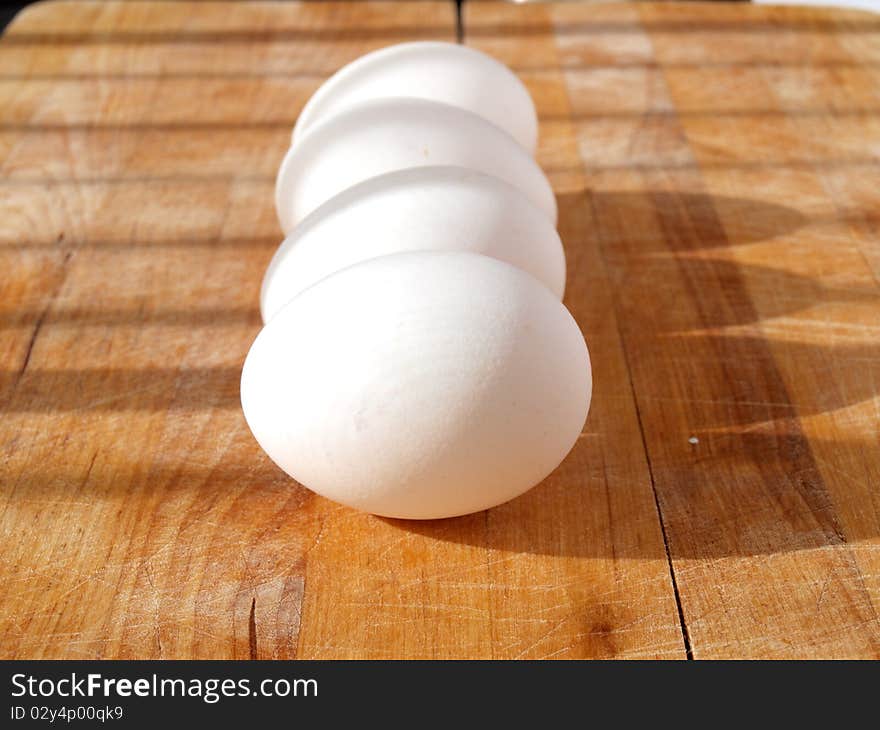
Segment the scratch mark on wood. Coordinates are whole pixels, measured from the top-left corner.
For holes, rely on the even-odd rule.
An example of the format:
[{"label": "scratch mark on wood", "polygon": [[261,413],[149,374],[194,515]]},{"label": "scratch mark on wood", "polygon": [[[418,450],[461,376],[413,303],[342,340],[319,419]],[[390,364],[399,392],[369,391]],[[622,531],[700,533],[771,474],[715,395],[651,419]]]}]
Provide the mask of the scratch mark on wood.
[{"label": "scratch mark on wood", "polygon": [[[39,334],[46,317],[54,302],[60,292],[66,277],[67,266],[73,254],[73,250],[69,250],[65,254],[61,264],[62,270],[62,275],[60,280],[38,317],[28,344],[22,364],[19,370],[18,376],[19,380],[23,375],[29,364],[34,347]],[[63,240],[63,233],[59,240]]]},{"label": "scratch mark on wood", "polygon": [[80,485],[80,489],[84,488],[87,484],[98,454],[98,450],[95,450]]},{"label": "scratch mark on wood", "polygon": [[164,650],[161,638],[161,620],[160,599],[152,576],[149,561],[144,564],[145,573],[150,586],[153,591],[155,616],[154,625],[154,632],[158,654],[158,658],[163,658]]},{"label": "scratch mark on wood", "polygon": [[326,517],[321,517],[319,523],[317,532],[311,544],[306,549],[304,552],[304,556],[308,556],[320,543],[323,536],[326,522]]},{"label": "scratch mark on wood", "polygon": [[49,308],[48,304],[42,311],[38,318],[28,344],[22,364],[19,370],[19,378],[23,375],[28,366],[34,346]]},{"label": "scratch mark on wood", "polygon": [[818,612],[825,597],[827,592],[828,587],[832,577],[830,574],[825,579],[821,587],[817,598],[816,605],[816,612]]},{"label": "scratch mark on wood", "polygon": [[529,644],[516,655],[513,657],[515,660],[524,658],[531,650],[538,646],[548,638],[568,621],[570,616],[566,615],[554,623],[550,628]]}]

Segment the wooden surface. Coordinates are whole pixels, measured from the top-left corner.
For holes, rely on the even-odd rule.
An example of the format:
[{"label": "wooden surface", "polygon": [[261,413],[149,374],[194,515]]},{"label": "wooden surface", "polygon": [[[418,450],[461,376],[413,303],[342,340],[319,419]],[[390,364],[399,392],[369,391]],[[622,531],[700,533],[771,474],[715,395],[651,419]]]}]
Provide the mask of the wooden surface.
[{"label": "wooden surface", "polygon": [[591,344],[595,398],[584,434],[565,463],[542,485],[507,505],[469,517],[428,523],[383,520],[334,505],[291,483],[259,452],[237,404],[239,368],[259,325],[257,286],[280,236],[272,207],[273,178],[298,110],[325,76],[367,50],[407,39],[455,37],[452,3],[70,3],[41,3],[21,13],[0,42],[0,551],[0,656],[37,658],[730,657],[880,657],[880,20],[856,13],[730,5],[466,5],[465,40],[512,65],[532,89],[542,118],[540,158],[558,193],[561,232],[570,258],[567,302]]}]

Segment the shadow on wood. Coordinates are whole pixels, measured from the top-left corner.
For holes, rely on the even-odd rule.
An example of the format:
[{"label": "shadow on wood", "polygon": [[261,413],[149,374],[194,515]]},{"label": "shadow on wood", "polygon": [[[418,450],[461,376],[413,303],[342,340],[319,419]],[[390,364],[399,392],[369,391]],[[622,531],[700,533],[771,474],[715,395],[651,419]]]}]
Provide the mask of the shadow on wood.
[{"label": "shadow on wood", "polygon": [[[878,370],[880,351],[874,344],[782,342],[735,330],[821,302],[856,305],[877,301],[869,290],[829,287],[809,277],[767,267],[741,264],[719,258],[727,247],[758,242],[792,233],[811,222],[796,210],[749,199],[650,190],[638,192],[581,192],[559,197],[560,227],[577,276],[608,276],[613,286],[614,311],[630,370],[654,490],[673,559],[768,554],[814,549],[878,537],[878,525],[866,521],[856,534],[847,534],[813,452],[818,444],[805,434],[800,417],[826,413],[876,398],[878,377],[847,377],[847,371]],[[626,523],[627,514],[601,518],[612,502],[611,489],[636,490],[636,484],[613,484],[599,444],[590,442],[590,433],[545,482],[511,503],[486,512],[482,531],[475,516],[435,522],[389,521],[400,528],[438,539],[476,544],[499,551],[589,557],[665,558],[663,545],[631,539],[622,544],[616,535],[639,536],[638,526]],[[566,302],[590,338],[588,323],[598,317],[589,285],[570,286]],[[791,393],[779,365],[779,357],[828,370],[811,372],[817,386]],[[582,236],[597,236],[604,272],[586,271],[578,250],[598,243]],[[868,443],[834,441],[841,458],[855,458]],[[752,294],[764,292],[758,307]],[[602,382],[593,397],[602,397]],[[641,231],[641,240],[627,234]],[[633,463],[645,457],[634,452]]]},{"label": "shadow on wood", "polygon": [[[578,193],[560,197],[560,228],[578,234],[565,237],[570,259],[578,259],[579,247],[597,244],[581,237],[596,236],[613,290],[617,322],[628,357],[631,377],[641,383],[636,399],[656,495],[670,536],[669,549],[675,558],[783,552],[842,544],[848,539],[869,539],[877,534],[845,535],[799,418],[829,412],[875,398],[876,378],[852,377],[852,373],[878,368],[880,349],[869,343],[774,342],[756,334],[724,331],[725,327],[759,323],[763,317],[791,313],[816,301],[858,304],[871,294],[856,288],[831,288],[806,276],[719,259],[725,247],[759,242],[795,231],[809,221],[792,209],[746,199],[648,191],[636,193]],[[477,545],[499,551],[569,556],[665,559],[664,545],[650,536],[657,526],[628,523],[646,512],[611,509],[611,491],[632,489],[621,464],[605,463],[599,441],[588,430],[564,463],[539,486],[509,504],[477,515],[432,522],[384,520],[390,526],[440,540]],[[163,368],[50,370],[35,368],[0,373],[4,413],[81,414],[83,419],[103,419],[118,411],[202,411],[239,408],[239,366],[178,368],[171,363]],[[195,464],[149,474],[148,483],[190,490],[204,484],[251,482],[256,476],[299,489],[261,456],[255,445],[240,452],[243,462],[202,470]],[[141,324],[145,322],[202,324],[256,319],[256,310],[233,310],[188,316],[179,311],[106,311],[79,309],[49,313],[43,326]],[[790,393],[779,370],[780,357],[823,367],[833,378],[815,370],[811,374],[829,386],[809,388],[810,399]],[[674,277],[686,283],[687,298],[681,301],[644,300],[640,277]],[[31,471],[19,489],[73,488],[80,478],[62,473]],[[582,325],[596,315],[588,286],[581,282],[567,302]],[[637,229],[658,231],[657,236],[626,237],[629,222],[642,218],[654,223]],[[842,442],[835,445],[842,452],[857,452],[867,444]],[[750,292],[774,292],[757,307]],[[593,226],[574,225],[572,220],[591,214]],[[579,267],[574,275],[605,276]],[[643,463],[644,453],[633,453],[633,464]],[[719,506],[727,526],[718,530]],[[599,381],[595,398],[606,397]],[[251,465],[262,457],[265,469]],[[623,505],[636,496],[623,493]],[[695,432],[699,444],[687,442]]]}]

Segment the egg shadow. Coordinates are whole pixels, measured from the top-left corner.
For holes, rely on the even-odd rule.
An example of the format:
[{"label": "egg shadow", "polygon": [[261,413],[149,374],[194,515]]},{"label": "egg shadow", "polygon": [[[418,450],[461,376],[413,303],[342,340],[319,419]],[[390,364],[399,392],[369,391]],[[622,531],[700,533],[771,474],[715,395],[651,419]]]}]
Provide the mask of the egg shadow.
[{"label": "egg shadow", "polygon": [[[583,191],[557,196],[561,229],[565,229],[569,222],[567,218],[576,216],[579,206],[588,205],[605,242],[605,255],[614,258],[618,245],[636,246],[645,253],[652,251],[682,251],[717,248],[759,242],[795,231],[809,223],[810,219],[801,212],[788,206],[746,198],[690,192],[646,189],[637,191]],[[615,234],[617,230],[625,240],[618,240]]]},{"label": "egg shadow", "polygon": [[[582,558],[645,559],[678,559],[777,554],[873,539],[880,535],[880,521],[843,525],[813,451],[841,454],[852,461],[872,445],[860,441],[807,439],[798,417],[824,413],[875,398],[880,376],[880,345],[820,345],[804,342],[775,344],[772,354],[766,340],[750,335],[671,331],[676,327],[658,326],[644,337],[687,338],[705,351],[709,367],[723,360],[730,383],[757,378],[771,383],[782,382],[775,358],[781,356],[835,368],[877,369],[877,377],[840,379],[840,386],[818,391],[809,402],[794,402],[789,395],[777,404],[733,400],[732,406],[702,409],[686,405],[704,436],[701,444],[689,444],[688,433],[654,428],[646,432],[644,423],[662,423],[661,404],[635,395],[637,413],[615,412],[614,394],[604,394],[602,382],[595,382],[593,409],[586,430],[562,464],[540,484],[510,502],[470,516],[424,521],[379,518],[391,527],[433,539],[499,552],[498,561],[507,553]],[[608,270],[607,281],[615,301],[627,300],[626,281],[615,275],[615,259],[628,255],[618,247],[633,244],[607,234],[609,221],[630,221],[637,216],[648,217],[659,232],[639,243],[643,252],[660,249],[673,254],[759,242],[795,231],[811,222],[797,210],[756,200],[651,190],[640,192],[580,192],[558,196],[561,232],[570,262],[567,304],[580,324],[596,317],[588,286],[577,286],[572,277],[595,275],[584,268],[597,249]],[[742,280],[778,293],[771,316],[788,313],[813,301],[876,302],[869,290],[832,290],[812,278],[716,259],[677,259],[710,325],[746,324],[760,320]],[[625,305],[615,307],[624,350],[628,348],[627,328],[637,327]],[[619,433],[630,453],[612,443]],[[654,301],[651,308],[659,311],[672,302]],[[593,351],[594,372],[603,349]],[[742,297],[743,306],[721,306]],[[619,424],[637,418],[628,431]]]}]

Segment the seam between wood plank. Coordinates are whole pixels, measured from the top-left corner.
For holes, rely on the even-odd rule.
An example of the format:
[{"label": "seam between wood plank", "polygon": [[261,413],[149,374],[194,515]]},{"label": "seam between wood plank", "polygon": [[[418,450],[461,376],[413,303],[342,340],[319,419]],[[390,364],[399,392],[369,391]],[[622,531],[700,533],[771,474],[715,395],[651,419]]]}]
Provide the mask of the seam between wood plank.
[{"label": "seam between wood plank", "polygon": [[[612,289],[610,300],[614,317],[614,325],[620,345],[637,420],[644,457],[648,470],[654,504],[663,542],[667,567],[672,585],[681,636],[687,661],[692,661],[694,657],[689,632],[684,615],[682,602],[671,554],[667,532],[657,489],[640,407],[635,388],[629,354],[623,334],[619,307],[616,294]],[[590,206],[590,215],[595,224],[598,220],[595,199],[590,191],[586,190]],[[597,253],[607,276],[609,268],[604,248],[600,243],[597,247]],[[565,78],[565,73],[561,71],[563,78],[563,89],[569,111],[573,110],[568,84]],[[579,155],[579,167],[584,175],[588,174],[587,165]],[[597,225],[597,234],[601,238],[601,232]],[[556,42],[554,24],[554,43]],[[643,25],[639,17],[639,26]]]},{"label": "seam between wood plank", "polygon": [[[679,624],[679,629],[687,660],[694,660],[688,628],[684,618],[681,596],[679,592],[661,508],[656,487],[640,410],[635,391],[629,357],[624,342],[616,296],[611,292],[611,304],[615,320],[614,324],[623,357],[633,403],[635,409],[643,451],[648,470],[657,518],[660,527],[666,561],[673,590]],[[468,31],[465,21],[464,5],[469,0],[456,0],[461,22],[461,33],[460,42],[467,43]],[[571,120],[571,100],[568,86],[564,78],[564,69],[560,66],[558,70],[563,80],[562,85],[569,113],[566,119]],[[602,246],[597,246],[597,254],[606,273],[609,267]],[[596,221],[596,212],[592,195],[585,189],[589,199],[592,220]],[[579,158],[577,168],[582,174],[587,172],[583,159]],[[555,26],[553,30],[553,42],[556,43]]]},{"label": "seam between wood plank", "polygon": [[[612,290],[610,299],[614,318],[614,326],[620,345],[637,420],[644,457],[647,464],[653,499],[663,541],[665,557],[673,591],[679,623],[679,627],[687,661],[694,659],[688,628],[685,620],[680,592],[671,555],[667,533],[660,503],[639,404],[636,394],[629,354],[624,340],[618,303],[616,293]],[[564,72],[560,69],[563,81],[562,85],[570,120],[573,107],[569,89]],[[603,245],[597,245],[597,254],[607,275],[609,269]],[[585,190],[589,201],[591,218],[594,222],[598,220],[594,199],[589,190]],[[585,175],[589,174],[584,161],[579,155],[577,168]],[[556,42],[556,29],[554,24],[552,29],[554,45]],[[601,237],[601,233],[597,227],[597,234]]]},{"label": "seam between wood plank", "polygon": [[[680,592],[671,555],[667,533],[655,481],[654,472],[648,447],[639,403],[634,386],[629,354],[623,335],[619,309],[616,297],[612,292],[611,302],[615,320],[615,329],[619,339],[639,429],[639,433],[648,470],[656,512],[659,523],[663,541],[666,560],[674,594],[680,629],[687,659],[694,659],[688,628],[685,620]],[[588,192],[592,219],[597,221],[597,213],[592,195]],[[603,246],[598,246],[598,254],[606,271],[608,267]],[[565,92],[568,96],[568,88],[565,84]]]}]

